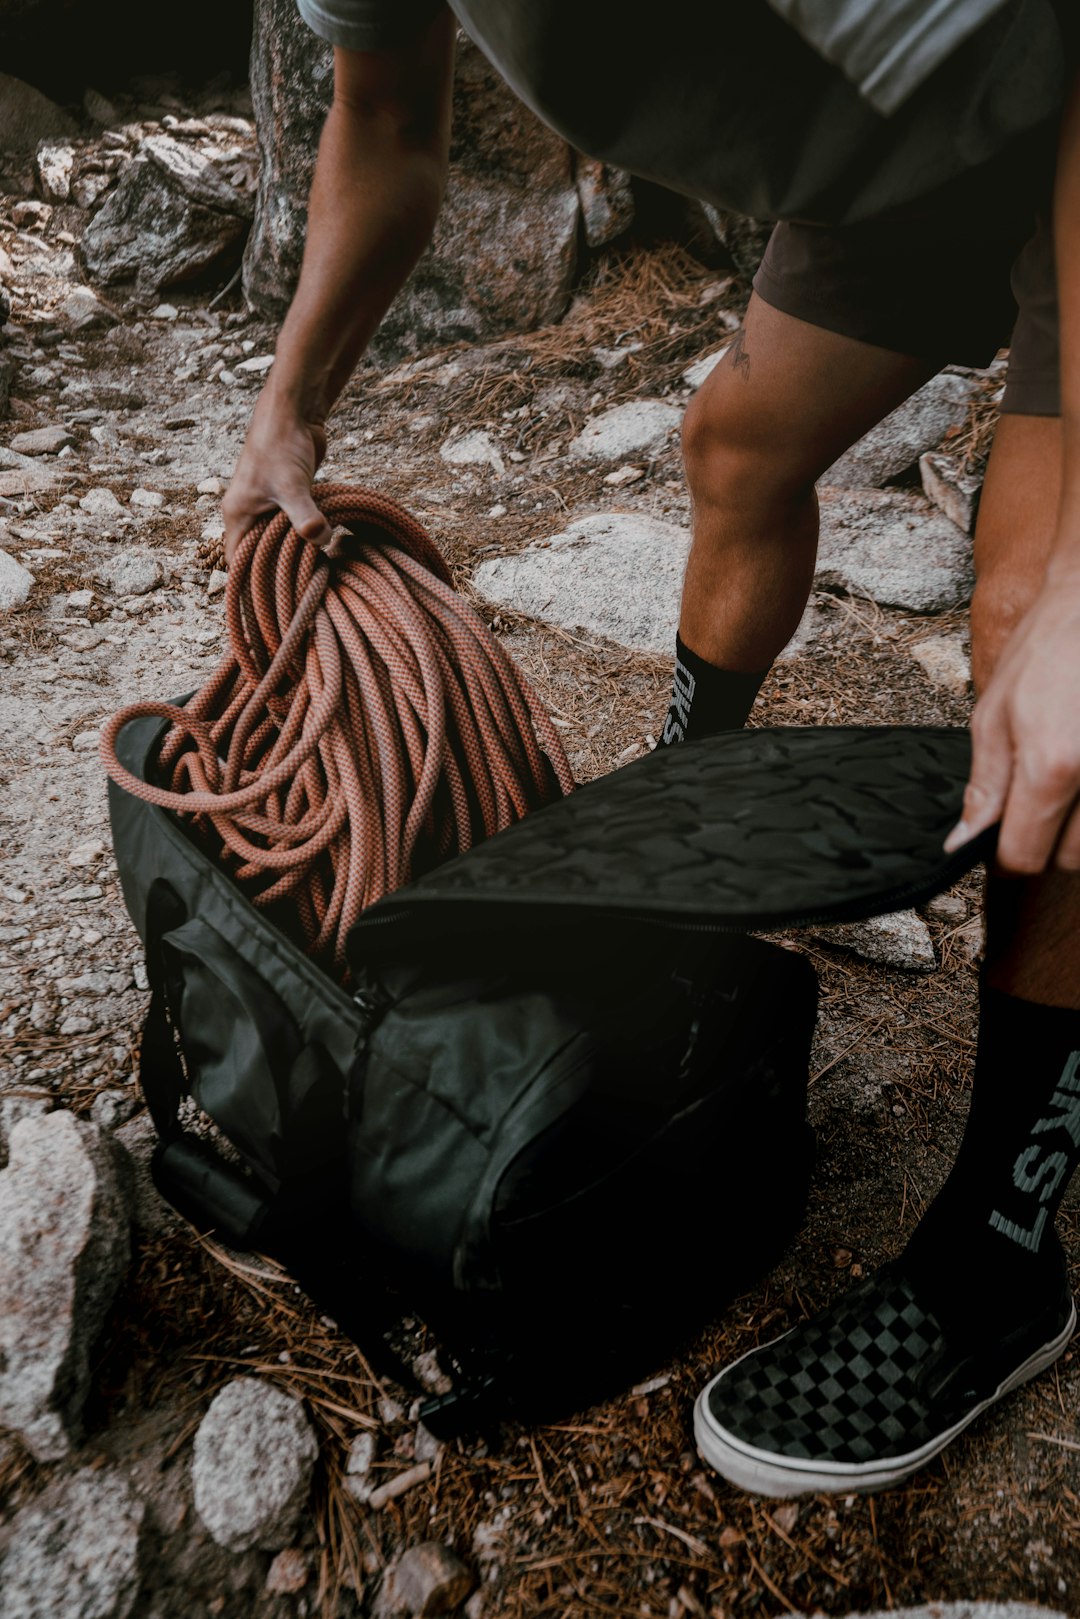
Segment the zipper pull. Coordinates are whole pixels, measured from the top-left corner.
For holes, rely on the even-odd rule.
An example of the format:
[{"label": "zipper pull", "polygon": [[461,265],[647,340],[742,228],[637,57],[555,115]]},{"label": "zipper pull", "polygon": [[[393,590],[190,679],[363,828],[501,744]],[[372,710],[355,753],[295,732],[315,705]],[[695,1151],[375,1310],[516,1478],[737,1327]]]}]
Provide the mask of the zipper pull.
[{"label": "zipper pull", "polygon": [[355,1044],[358,1051],[368,1040],[392,1004],[392,998],[379,982],[373,979],[368,979],[358,985],[353,993],[352,998],[360,1016],[360,1026]]}]

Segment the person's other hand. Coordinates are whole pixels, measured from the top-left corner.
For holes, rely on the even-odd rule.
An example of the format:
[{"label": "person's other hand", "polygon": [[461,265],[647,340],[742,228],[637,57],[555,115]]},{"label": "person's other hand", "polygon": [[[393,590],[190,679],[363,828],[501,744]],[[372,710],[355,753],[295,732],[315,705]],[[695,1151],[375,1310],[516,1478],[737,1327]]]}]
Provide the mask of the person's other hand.
[{"label": "person's other hand", "polygon": [[949,853],[1000,820],[997,862],[1007,873],[1035,875],[1051,867],[1080,871],[1080,573],[1048,580],[1034,604],[1012,634],[972,718],[973,762],[961,821],[945,842]]},{"label": "person's other hand", "polygon": [[268,386],[258,400],[237,466],[222,501],[225,559],[230,563],[241,538],[257,518],[269,511],[282,510],[298,534],[317,545],[329,546],[333,530],[312,499],[312,482],[326,452],[326,433],[322,422],[304,420],[295,407],[277,400]]}]

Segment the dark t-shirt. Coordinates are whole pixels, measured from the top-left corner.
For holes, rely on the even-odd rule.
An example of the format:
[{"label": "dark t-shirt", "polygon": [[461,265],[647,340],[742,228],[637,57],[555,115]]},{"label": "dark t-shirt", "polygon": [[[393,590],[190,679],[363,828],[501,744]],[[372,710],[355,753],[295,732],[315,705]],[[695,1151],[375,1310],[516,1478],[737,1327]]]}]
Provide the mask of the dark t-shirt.
[{"label": "dark t-shirt", "polygon": [[[944,8],[905,0],[828,0],[835,15],[846,14],[845,56],[811,24],[829,14],[823,0],[735,0],[703,7],[700,0],[670,0],[647,20],[607,0],[452,0],[456,16],[525,103],[580,151],[724,208],[760,217],[845,223],[886,213],[988,163],[1025,135],[1061,115],[1066,53],[1053,0],[953,0],[952,12],[968,13],[977,26],[952,30],[943,59],[924,61],[912,87],[895,74],[877,96],[842,70],[859,57],[859,16],[865,16],[868,36],[890,10],[923,21]],[[401,44],[432,20],[442,0],[298,0],[300,12],[315,32],[332,43],[363,51]],[[790,19],[809,18],[801,32]]]}]

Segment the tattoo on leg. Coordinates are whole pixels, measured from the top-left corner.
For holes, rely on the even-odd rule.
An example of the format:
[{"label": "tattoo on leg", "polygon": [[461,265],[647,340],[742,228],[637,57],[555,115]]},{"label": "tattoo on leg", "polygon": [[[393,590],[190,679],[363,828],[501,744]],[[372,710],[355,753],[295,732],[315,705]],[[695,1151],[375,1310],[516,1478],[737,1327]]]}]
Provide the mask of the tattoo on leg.
[{"label": "tattoo on leg", "polygon": [[750,368],[750,359],[745,342],[745,330],[740,328],[732,344],[730,354],[732,367],[743,376],[744,380],[748,379]]}]

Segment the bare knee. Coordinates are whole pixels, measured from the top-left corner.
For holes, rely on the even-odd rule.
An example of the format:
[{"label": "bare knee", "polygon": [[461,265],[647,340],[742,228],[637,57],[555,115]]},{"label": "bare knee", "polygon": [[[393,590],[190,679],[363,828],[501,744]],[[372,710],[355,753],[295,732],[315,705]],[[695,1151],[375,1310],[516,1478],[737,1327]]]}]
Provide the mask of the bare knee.
[{"label": "bare knee", "polygon": [[711,507],[753,516],[813,501],[816,474],[788,444],[760,431],[729,392],[704,386],[691,400],[682,424],[682,454],[686,480],[696,510]]}]

